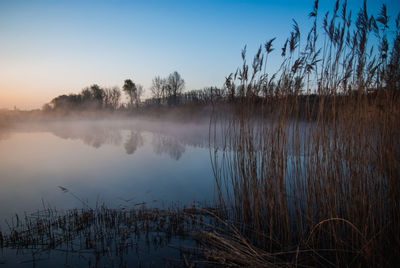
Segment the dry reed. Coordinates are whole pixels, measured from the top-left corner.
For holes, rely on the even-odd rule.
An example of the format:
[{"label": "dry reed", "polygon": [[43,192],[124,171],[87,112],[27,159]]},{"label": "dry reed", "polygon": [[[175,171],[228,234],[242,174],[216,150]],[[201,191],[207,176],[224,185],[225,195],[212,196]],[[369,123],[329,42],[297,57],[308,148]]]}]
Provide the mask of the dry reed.
[{"label": "dry reed", "polygon": [[[376,18],[368,16],[365,2],[353,27],[346,2],[341,5],[337,0],[331,17],[326,14],[323,20],[324,41],[318,40],[317,22],[318,14],[318,0],[309,16],[314,22],[304,46],[300,46],[300,31],[296,21],[290,36],[282,48],[283,62],[279,70],[270,77],[266,71],[266,60],[272,49],[272,40],[265,44],[265,51],[260,48],[249,71],[244,50],[242,54],[244,63],[241,69],[227,77],[226,86],[230,93],[231,109],[228,113],[217,112],[213,115],[210,136],[212,148],[211,154],[217,185],[217,200],[224,209],[220,213],[220,217],[234,226],[250,246],[262,250],[266,266],[278,263],[271,261],[271,256],[280,256],[285,265],[340,266],[392,266],[399,262],[400,242],[400,103],[399,95],[400,15],[396,22],[395,37],[390,51],[387,39],[388,19],[385,5]],[[371,33],[375,33],[379,49],[377,53],[370,52],[372,45],[368,43]],[[217,245],[230,243],[233,248],[236,243],[234,238],[228,242],[211,233]],[[243,259],[252,258],[242,253],[241,262],[232,262],[242,266]],[[222,137],[224,145],[212,141]],[[232,252],[232,248],[226,248],[226,252]],[[221,253],[217,249],[216,260]]]}]

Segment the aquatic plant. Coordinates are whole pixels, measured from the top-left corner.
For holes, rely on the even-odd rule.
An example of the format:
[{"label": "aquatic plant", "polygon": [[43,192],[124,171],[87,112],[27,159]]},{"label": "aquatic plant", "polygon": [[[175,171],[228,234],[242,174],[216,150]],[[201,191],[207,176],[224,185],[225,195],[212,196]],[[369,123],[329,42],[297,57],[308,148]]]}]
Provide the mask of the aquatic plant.
[{"label": "aquatic plant", "polygon": [[[182,207],[172,205],[165,209],[147,208],[143,202],[126,209],[112,209],[102,205],[92,209],[85,202],[83,208],[60,211],[45,207],[41,210],[34,213],[27,213],[22,217],[18,215],[7,221],[8,230],[0,231],[0,248],[4,251],[15,250],[22,263],[31,263],[39,266],[51,252],[59,252],[63,254],[57,261],[67,265],[74,263],[79,266],[100,267],[108,266],[127,267],[139,265],[174,266],[183,267],[187,264],[194,265],[198,262],[201,262],[199,248],[196,244],[197,236],[200,230],[210,230],[213,225],[212,208],[201,208],[196,206]],[[156,256],[164,250],[165,256]],[[59,187],[64,191],[69,191],[65,187]]]},{"label": "aquatic plant", "polygon": [[[397,18],[394,40],[390,46],[387,37],[389,24],[385,4],[376,18],[368,15],[365,2],[358,14],[354,25],[346,1],[342,5],[336,0],[332,15],[327,12],[323,18],[323,35],[318,34],[318,1],[309,15],[314,22],[302,47],[300,28],[294,20],[293,30],[282,48],[282,63],[278,71],[270,76],[266,69],[266,61],[273,48],[273,38],[259,49],[250,68],[246,61],[246,49],[242,50],[243,66],[226,78],[226,86],[230,96],[230,106],[222,112],[218,108],[212,118],[210,135],[211,143],[211,154],[217,186],[216,199],[223,209],[218,216],[235,228],[235,238],[230,239],[226,231],[218,235],[210,233],[218,250],[209,252],[209,259],[219,260],[234,265],[266,266],[280,264],[295,266],[309,265],[316,266],[393,266],[399,261],[400,241],[400,117],[399,84],[392,79],[400,72],[399,59],[400,14]],[[223,146],[212,141],[221,137],[225,140]],[[375,39],[375,43],[367,43],[370,38]]]}]

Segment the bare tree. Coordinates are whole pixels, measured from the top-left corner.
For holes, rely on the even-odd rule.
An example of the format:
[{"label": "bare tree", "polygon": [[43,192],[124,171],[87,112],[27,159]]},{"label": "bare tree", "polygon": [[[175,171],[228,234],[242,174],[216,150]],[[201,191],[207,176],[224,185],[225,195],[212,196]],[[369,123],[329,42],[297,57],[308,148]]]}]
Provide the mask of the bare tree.
[{"label": "bare tree", "polygon": [[140,103],[141,101],[141,97],[144,91],[144,89],[142,85],[141,84],[137,84],[136,87],[136,93],[134,97],[135,97],[135,103],[137,108],[139,108]]},{"label": "bare tree", "polygon": [[114,87],[112,88],[108,88],[104,90],[105,95],[104,98],[104,104],[105,108],[109,108],[115,110],[118,108],[119,102],[121,95],[120,89],[118,87]]},{"label": "bare tree", "polygon": [[180,74],[176,71],[172,73],[171,73],[168,78],[167,81],[167,87],[166,87],[168,95],[169,98],[172,103],[173,104],[177,104],[177,98],[179,94],[181,94],[184,88],[185,83]]},{"label": "bare tree", "polygon": [[152,93],[152,97],[157,100],[158,104],[160,104],[162,98],[165,97],[166,81],[166,79],[159,76],[156,76],[152,81],[151,91]]}]

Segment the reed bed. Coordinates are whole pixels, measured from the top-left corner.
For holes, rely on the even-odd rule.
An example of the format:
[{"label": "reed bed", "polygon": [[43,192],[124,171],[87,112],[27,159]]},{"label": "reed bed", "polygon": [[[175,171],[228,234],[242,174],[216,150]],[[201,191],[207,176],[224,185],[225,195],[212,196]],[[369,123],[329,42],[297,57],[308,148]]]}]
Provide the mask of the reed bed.
[{"label": "reed bed", "polygon": [[[60,252],[64,254],[58,261],[65,259],[71,263],[73,258],[78,259],[75,265],[93,267],[105,267],[158,266],[185,267],[193,267],[204,261],[200,257],[198,238],[199,231],[211,230],[214,212],[214,208],[184,207],[171,207],[167,209],[148,208],[143,205],[127,209],[112,209],[102,206],[95,209],[87,208],[67,210],[63,212],[48,208],[31,214],[26,214],[22,217],[17,215],[8,222],[8,230],[0,233],[0,249],[5,250],[15,250],[23,263],[31,263],[38,266],[44,255],[51,252]],[[163,249],[164,256],[157,256]]]},{"label": "reed bed", "polygon": [[[331,16],[327,12],[323,18],[323,40],[318,40],[318,0],[309,14],[314,23],[309,32],[304,46],[300,46],[301,36],[298,24],[294,22],[293,30],[282,48],[283,63],[274,75],[267,74],[266,61],[273,48],[273,39],[260,48],[250,68],[246,62],[246,50],[242,52],[243,66],[225,80],[230,97],[230,107],[222,113],[217,109],[212,118],[210,135],[212,163],[217,184],[217,200],[222,209],[218,217],[230,225],[222,232],[208,234],[215,241],[216,255],[209,251],[209,258],[226,264],[242,266],[394,266],[399,262],[400,242],[400,79],[400,16],[397,16],[394,40],[390,44],[387,38],[389,24],[385,5],[376,18],[368,15],[365,2],[358,14],[355,24],[351,24],[351,14],[347,9],[347,4],[337,1]],[[368,40],[372,34],[375,41],[369,45]],[[224,144],[212,141],[223,138]],[[377,52],[371,48],[378,46]]]}]

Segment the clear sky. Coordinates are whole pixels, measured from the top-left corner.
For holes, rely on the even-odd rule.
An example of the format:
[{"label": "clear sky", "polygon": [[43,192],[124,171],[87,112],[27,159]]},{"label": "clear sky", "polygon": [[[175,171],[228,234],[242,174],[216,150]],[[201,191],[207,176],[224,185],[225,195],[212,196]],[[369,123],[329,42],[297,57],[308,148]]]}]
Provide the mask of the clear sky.
[{"label": "clear sky", "polygon": [[[296,0],[272,0],[224,1],[214,0],[181,1],[153,0],[139,1],[107,0],[102,1],[68,0],[40,1],[0,0],[0,108],[10,108],[31,109],[38,108],[60,94],[78,92],[83,88],[95,83],[105,87],[122,86],[124,79],[130,78],[144,86],[148,96],[152,78],[156,75],[165,76],[176,70],[180,73],[185,80],[187,90],[198,89],[208,86],[222,86],[225,77],[241,64],[240,51],[247,44],[249,57],[253,56],[259,45],[273,37],[277,37],[273,47],[280,48],[292,29],[292,17],[296,20],[304,31],[309,29],[308,13],[311,11],[314,1]],[[368,5],[369,14],[377,14],[384,2],[388,7],[388,11],[393,22],[400,8],[400,1],[380,0],[369,0]],[[335,1],[320,0],[320,17],[326,10],[332,10]],[[348,0],[348,4],[353,11],[353,21],[363,1]],[[279,50],[275,54],[269,63],[271,70],[277,70]]]}]

